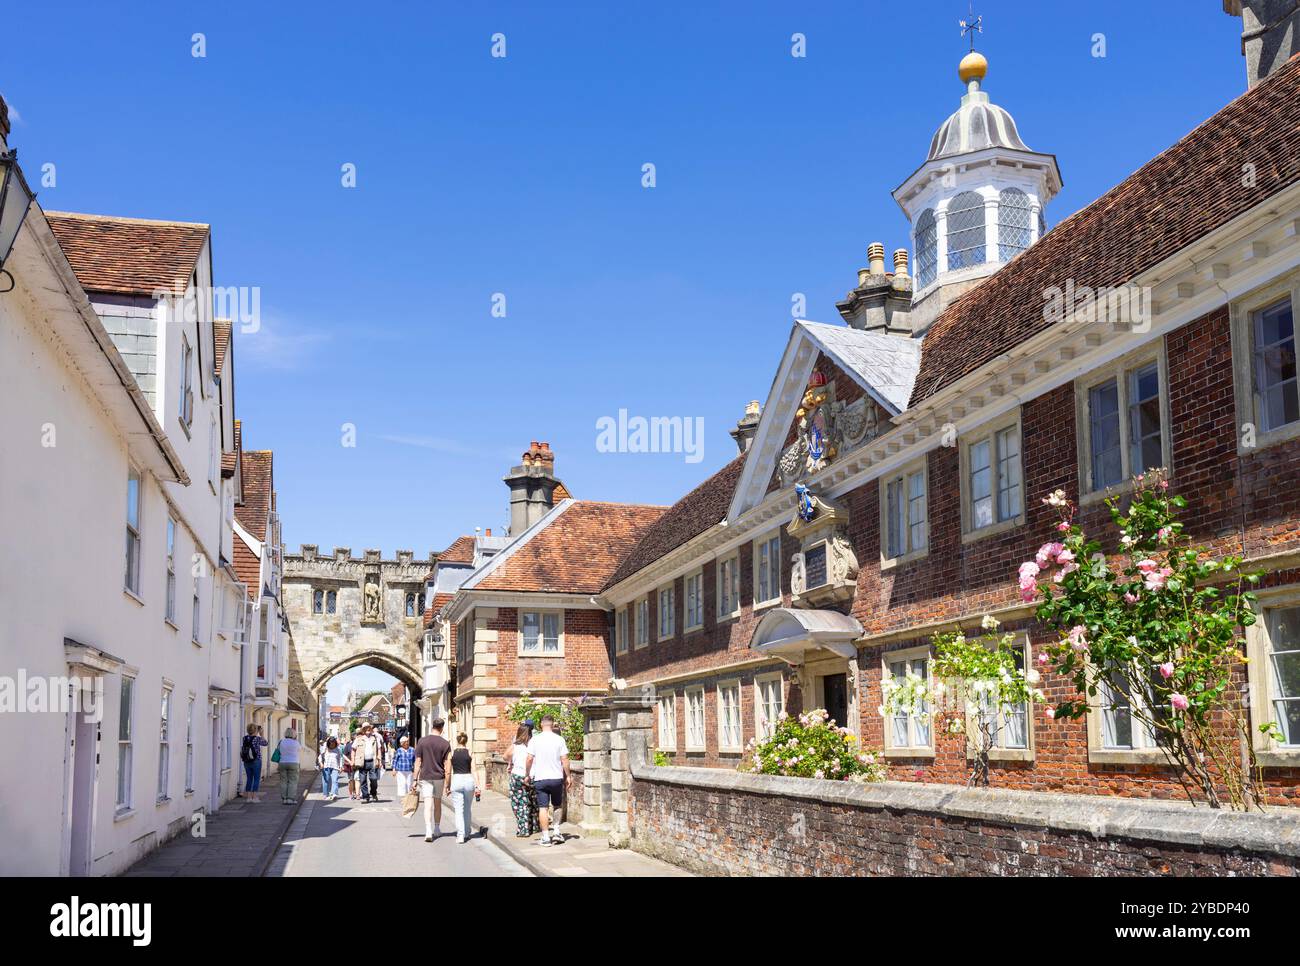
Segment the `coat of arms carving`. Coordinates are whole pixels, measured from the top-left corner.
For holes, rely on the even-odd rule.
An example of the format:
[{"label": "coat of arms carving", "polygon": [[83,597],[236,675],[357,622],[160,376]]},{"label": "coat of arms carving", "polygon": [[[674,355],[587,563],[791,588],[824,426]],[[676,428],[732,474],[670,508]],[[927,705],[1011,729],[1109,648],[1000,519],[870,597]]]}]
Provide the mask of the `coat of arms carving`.
[{"label": "coat of arms carving", "polygon": [[855,447],[878,433],[878,414],[872,400],[864,396],[850,403],[838,402],[835,397],[835,387],[820,369],[814,369],[796,414],[795,439],[783,452],[778,462],[778,472],[782,487],[811,476],[836,459],[841,452]]}]

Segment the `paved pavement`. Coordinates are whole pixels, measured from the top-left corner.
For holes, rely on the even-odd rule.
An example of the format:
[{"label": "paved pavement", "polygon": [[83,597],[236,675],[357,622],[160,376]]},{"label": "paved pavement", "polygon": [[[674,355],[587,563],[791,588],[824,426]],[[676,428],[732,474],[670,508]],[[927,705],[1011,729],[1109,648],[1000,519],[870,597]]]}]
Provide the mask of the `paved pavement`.
[{"label": "paved pavement", "polygon": [[408,819],[402,818],[399,801],[390,796],[396,784],[387,774],[381,784],[381,801],[365,804],[343,797],[327,803],[318,789],[314,790],[288,830],[265,875],[270,876],[322,876],[361,877],[390,876],[527,877],[533,875],[478,831],[464,844],[457,844],[448,800],[444,805],[442,835],[431,843],[425,843],[422,810]]},{"label": "paved pavement", "polygon": [[610,849],[604,836],[589,834],[576,823],[565,823],[560,827],[566,838],[562,845],[542,846],[539,835],[521,839],[515,836],[516,824],[507,796],[485,790],[482,802],[474,805],[474,821],[487,827],[489,837],[515,860],[540,876],[584,877],[687,877],[691,874],[680,868],[651,858],[628,849]]},{"label": "paved pavement", "polygon": [[[262,781],[262,802],[256,804],[240,797],[225,805],[214,815],[208,816],[202,838],[185,832],[163,844],[125,872],[126,877],[173,877],[211,876],[222,877],[254,877],[262,875],[275,849],[297,812],[297,806],[286,806],[281,803],[278,773]],[[298,802],[302,800],[316,781],[316,771],[305,771],[299,783]]]}]

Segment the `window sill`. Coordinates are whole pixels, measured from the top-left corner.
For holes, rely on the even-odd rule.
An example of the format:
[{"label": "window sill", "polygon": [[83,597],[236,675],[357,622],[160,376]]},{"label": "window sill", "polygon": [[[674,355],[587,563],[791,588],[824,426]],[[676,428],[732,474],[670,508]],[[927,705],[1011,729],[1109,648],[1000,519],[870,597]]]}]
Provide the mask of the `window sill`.
[{"label": "window sill", "polygon": [[743,755],[743,748],[736,746],[727,746],[725,747],[719,747],[718,752],[725,755]]},{"label": "window sill", "polygon": [[[1033,762],[1035,757],[1034,750],[1030,749],[991,749],[988,756],[990,762]],[[972,757],[968,752],[968,759]]]},{"label": "window sill", "polygon": [[164,623],[174,632],[178,632],[179,630],[178,626],[171,619],[164,617]]},{"label": "window sill", "polygon": [[1251,447],[1242,446],[1239,441],[1238,450],[1238,456],[1247,456],[1262,450],[1300,437],[1300,420],[1272,430],[1265,431],[1257,429],[1255,442],[1255,446]]},{"label": "window sill", "polygon": [[780,605],[782,598],[778,597],[753,603],[752,610],[755,612],[778,606]]},{"label": "window sill", "polygon": [[716,620],[717,624],[727,623],[735,620],[739,618],[741,612],[737,610],[733,612],[725,615],[719,615]]},{"label": "window sill", "polygon": [[183,417],[179,416],[177,418],[178,423],[187,439],[188,440],[192,440],[191,424],[187,424]]},{"label": "window sill", "polygon": [[884,748],[884,758],[892,760],[905,759],[924,759],[933,760],[936,756],[934,749],[927,747],[919,747],[915,748]]},{"label": "window sill", "polygon": [[[928,548],[895,557],[888,557],[882,556],[880,562],[880,570],[885,571],[905,565],[924,558],[928,556]],[[985,531],[977,531],[982,535]]]},{"label": "window sill", "polygon": [[1256,758],[1259,765],[1265,768],[1300,768],[1300,746],[1291,748],[1274,748],[1256,751]]},{"label": "window sill", "polygon": [[134,807],[124,807],[115,810],[113,821],[118,822],[124,821],[133,817],[136,813]]},{"label": "window sill", "polygon": [[141,606],[145,606],[145,601],[134,591],[128,587],[124,587],[123,590],[124,595],[137,604]]},{"label": "window sill", "polygon": [[1147,764],[1167,764],[1168,760],[1163,752],[1158,749],[1144,749],[1123,749],[1089,750],[1088,759],[1090,764],[1105,764],[1124,765]]},{"label": "window sill", "polygon": [[703,746],[689,746],[684,749],[686,754],[707,754],[707,748]]},{"label": "window sill", "polygon": [[162,807],[166,806],[170,804],[172,800],[170,797],[163,797],[157,799],[155,803],[156,807]]},{"label": "window sill", "polygon": [[1025,521],[1024,513],[1012,519],[991,524],[980,529],[969,531],[963,534],[961,542],[965,545],[970,544],[989,537],[1006,533],[1024,525]]},{"label": "window sill", "polygon": [[516,656],[520,658],[537,659],[555,659],[564,657],[563,648],[559,651],[555,652],[541,653],[518,651]]},{"label": "window sill", "polygon": [[689,626],[683,628],[683,634],[693,634],[702,631],[704,628],[703,622],[698,624]]}]

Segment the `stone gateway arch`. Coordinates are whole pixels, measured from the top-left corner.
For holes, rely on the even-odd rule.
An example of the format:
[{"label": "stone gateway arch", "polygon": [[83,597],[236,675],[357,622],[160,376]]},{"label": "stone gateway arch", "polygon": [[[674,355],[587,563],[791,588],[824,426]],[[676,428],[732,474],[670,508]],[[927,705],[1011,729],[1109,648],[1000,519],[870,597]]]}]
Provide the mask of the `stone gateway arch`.
[{"label": "stone gateway arch", "polygon": [[[314,750],[319,739],[319,719],[328,683],[336,674],[364,664],[393,675],[409,687],[413,704],[426,692],[422,643],[425,586],[437,555],[418,561],[411,551],[398,550],[395,559],[384,560],[379,550],[366,550],[361,557],[353,557],[349,548],[335,548],[332,555],[319,555],[317,545],[303,544],[299,553],[284,556],[283,605],[291,627],[292,643],[289,660],[289,696],[309,711],[305,745]],[[414,734],[420,733],[420,715],[414,707],[407,710]]]}]

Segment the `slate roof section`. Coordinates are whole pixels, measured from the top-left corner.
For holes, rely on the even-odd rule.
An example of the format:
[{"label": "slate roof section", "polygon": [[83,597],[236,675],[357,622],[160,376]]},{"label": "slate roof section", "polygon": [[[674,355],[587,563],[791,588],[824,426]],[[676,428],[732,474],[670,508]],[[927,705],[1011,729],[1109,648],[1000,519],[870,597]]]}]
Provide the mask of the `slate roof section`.
[{"label": "slate roof section", "polygon": [[665,507],[589,501],[574,501],[557,506],[532,532],[521,538],[492,560],[478,578],[472,578],[464,584],[466,589],[500,591],[581,594],[597,594],[646,530],[665,513]]},{"label": "slate roof section", "polygon": [[905,336],[863,331],[849,326],[802,321],[795,323],[805,331],[815,344],[838,365],[862,384],[892,415],[906,409],[920,364],[922,344],[920,340]]},{"label": "slate roof section", "polygon": [[725,517],[744,466],[746,454],[742,454],[687,494],[665,512],[649,527],[611,575],[602,589],[612,587],[718,523]]},{"label": "slate roof section", "polygon": [[149,295],[161,289],[183,292],[188,286],[210,229],[208,224],[127,218],[66,212],[45,212],[48,222],[83,288],[90,292]]},{"label": "slate roof section", "polygon": [[[1073,277],[1076,286],[1119,286],[1141,274],[1300,179],[1300,59],[1298,55],[1094,202],[1060,223],[1038,242],[944,310],[924,338],[920,370],[909,403],[914,406],[1051,326],[1044,313],[1044,291]],[[1247,160],[1255,166],[1256,185],[1247,189],[1242,182],[1242,166]]]}]

